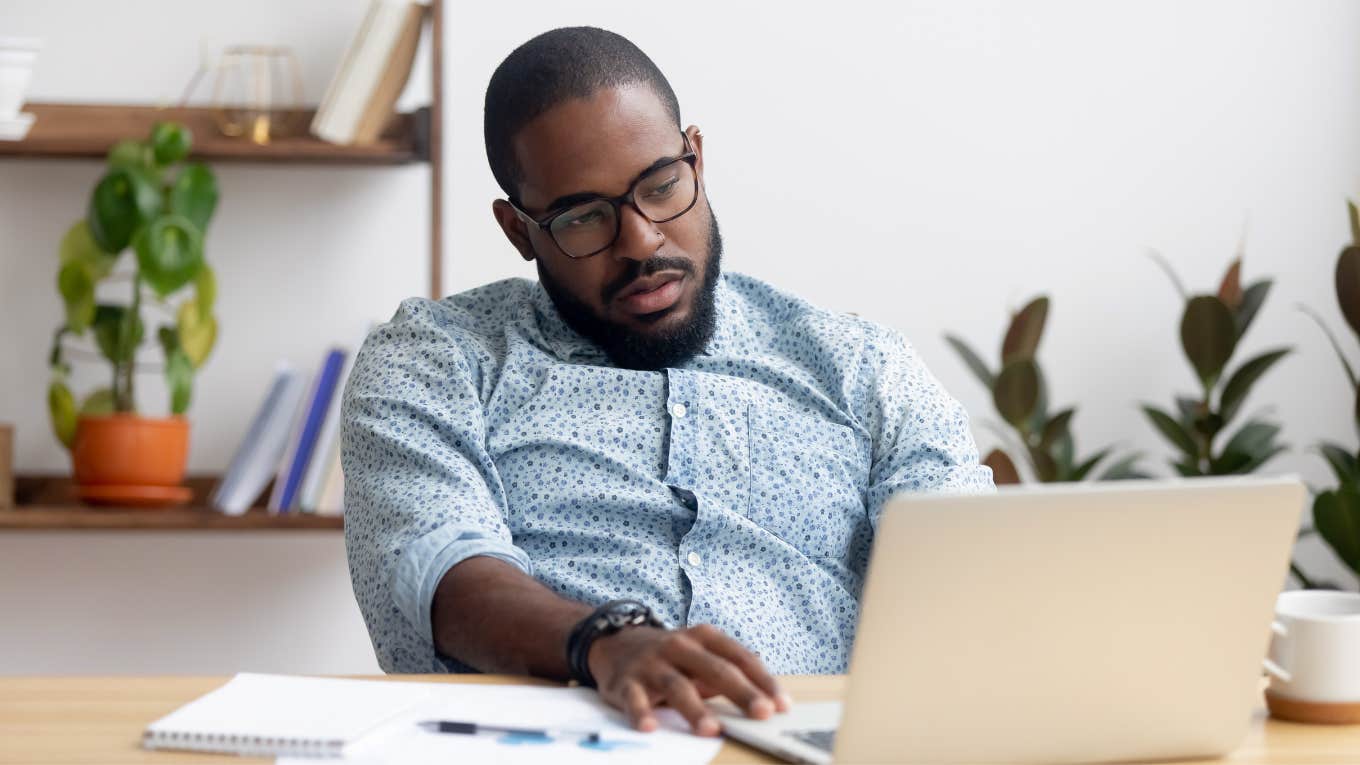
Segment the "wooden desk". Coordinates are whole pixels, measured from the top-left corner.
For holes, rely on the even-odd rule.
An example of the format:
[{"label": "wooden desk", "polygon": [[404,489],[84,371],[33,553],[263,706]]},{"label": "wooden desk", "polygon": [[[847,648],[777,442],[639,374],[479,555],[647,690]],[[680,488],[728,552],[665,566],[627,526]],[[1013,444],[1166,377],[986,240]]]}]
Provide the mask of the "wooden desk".
[{"label": "wooden desk", "polygon": [[[186,702],[225,683],[226,677],[0,677],[0,762],[28,765],[51,763],[169,763],[238,765],[269,760],[176,752],[148,752],[139,747],[143,727]],[[1261,708],[1243,745],[1226,759],[1209,762],[1284,765],[1355,765],[1360,762],[1360,726],[1327,727],[1298,725],[1270,720]],[[843,677],[787,677],[784,685],[797,700],[810,701],[836,699],[842,691]],[[392,676],[385,679],[431,682],[522,683],[535,681],[519,678],[487,676]],[[763,763],[775,761],[741,745],[728,741],[714,763]]]}]

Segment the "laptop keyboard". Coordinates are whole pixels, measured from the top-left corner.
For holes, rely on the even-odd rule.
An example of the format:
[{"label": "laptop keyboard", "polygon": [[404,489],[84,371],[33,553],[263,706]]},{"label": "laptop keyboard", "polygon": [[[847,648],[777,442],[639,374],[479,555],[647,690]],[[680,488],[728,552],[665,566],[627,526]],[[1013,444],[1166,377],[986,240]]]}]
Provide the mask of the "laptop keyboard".
[{"label": "laptop keyboard", "polygon": [[804,743],[827,752],[833,752],[836,730],[801,730],[785,731],[785,734]]}]

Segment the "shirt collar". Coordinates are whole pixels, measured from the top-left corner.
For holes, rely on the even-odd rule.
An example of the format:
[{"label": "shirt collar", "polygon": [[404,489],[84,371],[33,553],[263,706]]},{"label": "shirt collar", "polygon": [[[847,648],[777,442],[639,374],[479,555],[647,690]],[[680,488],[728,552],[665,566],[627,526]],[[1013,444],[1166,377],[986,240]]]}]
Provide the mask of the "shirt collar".
[{"label": "shirt collar", "polygon": [[[540,282],[535,282],[531,298],[534,317],[533,325],[544,345],[561,361],[571,363],[587,363],[595,365],[612,365],[602,348],[567,325],[550,296]],[[734,337],[735,325],[744,321],[725,275],[719,277],[715,290],[715,330],[701,355],[712,356],[730,348]]]}]

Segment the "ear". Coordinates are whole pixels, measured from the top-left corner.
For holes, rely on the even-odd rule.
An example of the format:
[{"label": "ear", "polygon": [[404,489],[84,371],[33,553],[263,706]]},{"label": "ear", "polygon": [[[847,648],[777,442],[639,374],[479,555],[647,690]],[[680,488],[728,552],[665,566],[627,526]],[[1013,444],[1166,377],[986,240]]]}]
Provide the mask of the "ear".
[{"label": "ear", "polygon": [[506,237],[525,261],[533,261],[536,255],[529,237],[527,226],[520,219],[513,207],[506,200],[498,199],[492,203],[493,214]]},{"label": "ear", "polygon": [[691,146],[696,155],[695,171],[701,181],[703,178],[703,137],[697,125],[690,125],[685,131]]}]

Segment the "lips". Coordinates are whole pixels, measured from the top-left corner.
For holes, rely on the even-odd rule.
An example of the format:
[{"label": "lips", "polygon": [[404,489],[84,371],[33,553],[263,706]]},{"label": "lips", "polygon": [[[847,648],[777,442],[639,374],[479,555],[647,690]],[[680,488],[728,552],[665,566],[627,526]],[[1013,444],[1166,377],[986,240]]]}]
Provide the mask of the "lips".
[{"label": "lips", "polygon": [[635,280],[619,294],[616,300],[628,313],[639,315],[653,313],[666,309],[674,305],[681,295],[684,277],[683,273],[672,272],[652,275]]}]

